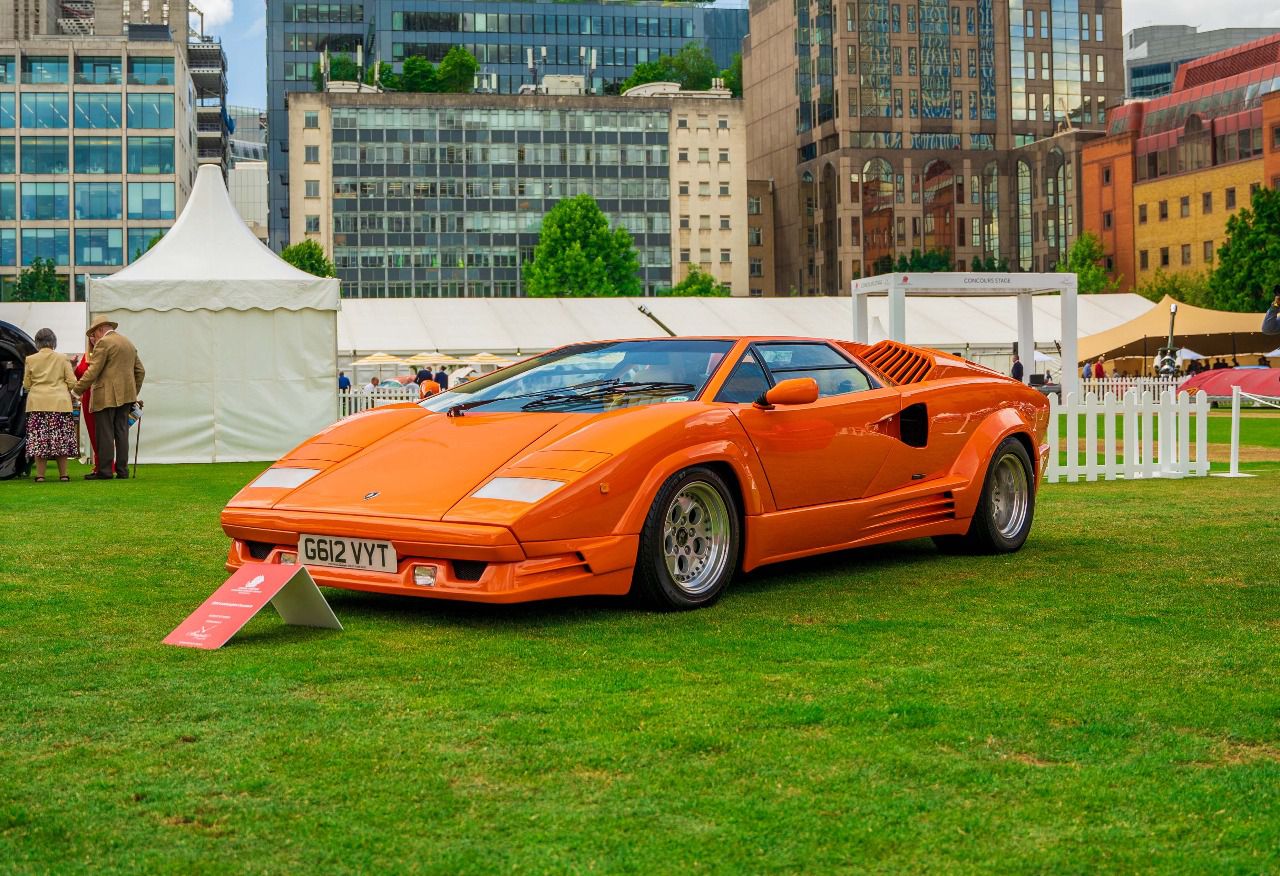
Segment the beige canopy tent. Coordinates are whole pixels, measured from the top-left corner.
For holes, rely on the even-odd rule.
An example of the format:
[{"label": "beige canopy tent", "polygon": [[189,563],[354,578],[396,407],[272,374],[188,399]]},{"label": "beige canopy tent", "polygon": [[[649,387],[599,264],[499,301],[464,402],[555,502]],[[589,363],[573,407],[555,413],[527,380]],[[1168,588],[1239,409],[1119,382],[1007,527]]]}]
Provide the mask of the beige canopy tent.
[{"label": "beige canopy tent", "polygon": [[1079,362],[1087,361],[1102,356],[1108,360],[1129,357],[1140,357],[1149,360],[1168,340],[1171,305],[1177,304],[1174,340],[1174,346],[1189,348],[1204,356],[1229,356],[1260,353],[1274,346],[1274,339],[1260,333],[1261,314],[1217,311],[1177,302],[1167,295],[1158,305],[1131,320],[1104,331],[1080,339],[1078,352]]}]

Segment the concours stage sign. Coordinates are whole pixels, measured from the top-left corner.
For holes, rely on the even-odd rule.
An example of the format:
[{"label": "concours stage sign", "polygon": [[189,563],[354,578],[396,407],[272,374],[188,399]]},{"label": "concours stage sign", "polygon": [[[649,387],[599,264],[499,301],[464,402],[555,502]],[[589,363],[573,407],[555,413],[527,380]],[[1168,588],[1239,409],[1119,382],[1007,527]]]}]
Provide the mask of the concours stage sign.
[{"label": "concours stage sign", "polygon": [[342,626],[304,566],[261,563],[245,563],[194,612],[163,640],[165,644],[209,650],[219,649],[269,602],[274,606],[286,624],[342,630]]}]

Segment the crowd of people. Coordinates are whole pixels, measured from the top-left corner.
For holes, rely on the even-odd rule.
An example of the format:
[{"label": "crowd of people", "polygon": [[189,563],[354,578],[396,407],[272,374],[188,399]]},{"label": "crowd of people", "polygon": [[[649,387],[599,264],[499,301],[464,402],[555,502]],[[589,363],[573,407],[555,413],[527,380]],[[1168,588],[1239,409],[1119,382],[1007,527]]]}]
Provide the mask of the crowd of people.
[{"label": "crowd of people", "polygon": [[[450,382],[450,376],[442,367],[433,373],[429,368],[419,369],[410,381],[418,390],[418,399],[423,399],[447,390]],[[375,375],[363,386],[361,391],[366,394],[376,394],[380,387],[402,385],[401,381],[385,381]],[[338,387],[340,391],[349,391],[352,386],[351,379],[341,370],[338,375]]]},{"label": "crowd of people", "polygon": [[69,481],[68,459],[78,455],[80,429],[75,415],[78,407],[89,435],[94,467],[85,480],[127,479],[130,475],[128,459],[130,421],[140,410],[139,394],[146,373],[133,342],[117,331],[118,323],[97,317],[86,333],[86,354],[70,359],[56,352],[57,338],[50,328],[41,328],[34,337],[37,352],[25,359],[23,386],[26,391],[26,429],[27,455],[35,460],[35,482],[45,482],[50,459],[56,464],[59,481]]}]

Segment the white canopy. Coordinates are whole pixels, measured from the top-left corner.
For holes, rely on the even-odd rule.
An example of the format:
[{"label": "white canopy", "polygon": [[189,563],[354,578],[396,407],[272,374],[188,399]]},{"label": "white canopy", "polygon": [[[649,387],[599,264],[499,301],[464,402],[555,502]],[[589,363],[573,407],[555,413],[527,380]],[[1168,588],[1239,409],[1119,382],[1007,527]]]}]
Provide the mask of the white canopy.
[{"label": "white canopy", "polygon": [[134,342],[148,373],[143,391],[146,439],[141,446],[141,458],[155,463],[272,460],[333,421],[336,407],[336,312],[339,306],[339,281],[319,278],[293,268],[259,242],[232,205],[218,166],[202,166],[189,199],[171,230],[141,260],[113,275],[89,282],[89,310],[120,323],[120,331]]},{"label": "white canopy", "polygon": [[1177,350],[1177,358],[1179,361],[1200,360],[1206,358],[1205,356],[1190,349],[1185,347],[1184,347]]}]

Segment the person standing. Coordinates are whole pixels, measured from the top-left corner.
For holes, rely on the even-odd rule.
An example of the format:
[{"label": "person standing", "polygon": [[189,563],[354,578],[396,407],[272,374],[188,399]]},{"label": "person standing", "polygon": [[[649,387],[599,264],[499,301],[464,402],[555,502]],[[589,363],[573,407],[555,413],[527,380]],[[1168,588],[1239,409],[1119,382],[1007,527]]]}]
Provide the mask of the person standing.
[{"label": "person standing", "polygon": [[137,400],[146,373],[132,342],[116,331],[118,324],[102,318],[94,319],[87,335],[94,343],[93,354],[89,368],[74,386],[73,392],[80,393],[92,388],[91,407],[96,420],[97,456],[95,470],[85,476],[86,480],[111,480],[113,462],[116,479],[128,479],[128,434],[130,409]]},{"label": "person standing", "polygon": [[1024,368],[1018,355],[1014,354],[1010,373],[1012,378],[1020,382],[1023,380]]},{"label": "person standing", "polygon": [[345,391],[351,389],[351,381],[345,374],[345,372],[340,371],[338,378],[338,387],[340,391]]},{"label": "person standing", "polygon": [[34,457],[36,462],[35,483],[45,482],[47,460],[56,460],[60,481],[69,481],[66,459],[76,453],[77,433],[73,412],[71,392],[76,382],[70,362],[56,351],[56,336],[50,328],[42,328],[35,334],[36,354],[26,357],[22,385],[27,392],[26,409],[27,413],[26,434],[28,456]]},{"label": "person standing", "polygon": [[1271,305],[1266,312],[1264,318],[1261,328],[1261,332],[1265,334],[1272,335],[1280,334],[1280,285],[1277,285],[1273,290],[1274,299]]},{"label": "person standing", "polygon": [[432,379],[437,383],[441,391],[447,391],[449,386],[449,374],[441,367],[436,373]]}]

